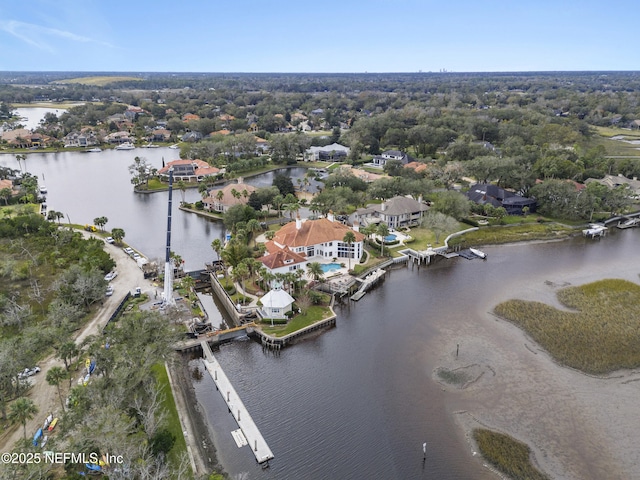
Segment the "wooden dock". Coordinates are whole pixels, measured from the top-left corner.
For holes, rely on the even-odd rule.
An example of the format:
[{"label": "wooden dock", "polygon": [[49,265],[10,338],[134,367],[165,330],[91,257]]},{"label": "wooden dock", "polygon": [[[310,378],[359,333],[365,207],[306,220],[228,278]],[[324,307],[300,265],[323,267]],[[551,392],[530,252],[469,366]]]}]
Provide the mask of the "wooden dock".
[{"label": "wooden dock", "polygon": [[273,454],[235,390],[230,381],[215,358],[207,342],[203,339],[201,346],[204,353],[204,365],[214,381],[218,390],[226,403],[230,412],[234,417],[240,429],[230,432],[239,448],[246,445],[249,445],[258,463],[262,464],[274,458]]},{"label": "wooden dock", "polygon": [[351,296],[351,300],[356,301],[360,300],[370,288],[371,288],[379,281],[384,278],[386,271],[380,268],[370,273],[363,279],[357,279],[362,282],[360,287],[356,293]]}]

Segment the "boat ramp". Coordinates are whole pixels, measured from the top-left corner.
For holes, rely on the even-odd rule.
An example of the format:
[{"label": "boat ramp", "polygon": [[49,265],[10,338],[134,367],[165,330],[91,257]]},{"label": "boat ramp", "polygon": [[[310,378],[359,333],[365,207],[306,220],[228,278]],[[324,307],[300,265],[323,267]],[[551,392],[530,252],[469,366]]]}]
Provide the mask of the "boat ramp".
[{"label": "boat ramp", "polygon": [[201,347],[204,353],[203,361],[206,369],[213,379],[217,389],[222,396],[228,407],[229,411],[234,417],[237,423],[240,428],[231,432],[233,438],[239,448],[249,445],[258,463],[263,464],[274,458],[274,456],[246,408],[236,392],[230,381],[213,355],[213,354],[206,340],[201,341]]}]

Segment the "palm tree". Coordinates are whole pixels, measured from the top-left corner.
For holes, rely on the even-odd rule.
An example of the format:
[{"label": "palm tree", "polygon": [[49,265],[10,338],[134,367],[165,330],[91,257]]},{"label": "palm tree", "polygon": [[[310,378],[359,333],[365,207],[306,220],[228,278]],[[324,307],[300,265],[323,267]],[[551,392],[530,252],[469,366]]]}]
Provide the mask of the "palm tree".
[{"label": "palm tree", "polygon": [[221,260],[220,252],[221,252],[223,247],[222,242],[220,239],[214,239],[211,244],[212,249],[214,250],[217,256],[218,260]]},{"label": "palm tree", "polygon": [[307,264],[307,270],[308,274],[310,274],[315,281],[319,281],[320,282],[324,281],[324,272],[319,262],[312,262]]},{"label": "palm tree", "polygon": [[66,378],[67,374],[63,368],[59,366],[54,366],[48,370],[46,376],[46,380],[49,385],[56,386],[60,401],[63,413],[65,409],[63,398],[60,388],[60,383]]},{"label": "palm tree", "polygon": [[389,230],[388,226],[384,223],[380,223],[377,228],[376,234],[377,233],[381,238],[381,256],[383,255],[384,247],[385,237],[389,235]]},{"label": "palm tree", "polygon": [[12,424],[22,423],[23,427],[23,433],[24,439],[26,442],[26,422],[34,418],[38,412],[38,408],[32,400],[23,397],[16,400],[11,406],[9,415],[9,419]]},{"label": "palm tree", "polygon": [[256,243],[256,242],[254,237],[256,233],[262,231],[262,228],[259,221],[256,219],[252,219],[247,222],[246,227],[247,232],[249,233],[254,240],[254,247]]},{"label": "palm tree", "polygon": [[345,234],[342,241],[348,245],[349,270],[351,270],[350,261],[353,255],[352,248],[353,243],[356,241],[356,237],[353,231],[349,230]]},{"label": "palm tree", "polygon": [[5,205],[8,205],[9,198],[10,200],[12,196],[12,189],[10,188],[5,188],[7,187],[0,189],[0,198],[4,199]]},{"label": "palm tree", "polygon": [[204,183],[200,183],[198,187],[198,190],[203,200],[208,197],[208,188],[206,184]]},{"label": "palm tree", "polygon": [[119,228],[113,228],[111,232],[111,235],[115,242],[119,243],[122,241],[125,236],[125,232],[123,229]]},{"label": "palm tree", "polygon": [[282,195],[278,194],[273,198],[272,202],[274,207],[277,211],[277,215],[279,219],[280,214],[284,201],[284,197],[283,199]]},{"label": "palm tree", "polygon": [[66,371],[68,372],[72,362],[73,358],[79,354],[79,350],[76,344],[72,341],[68,341],[60,345],[57,353],[57,357],[63,360],[65,367]]},{"label": "palm tree", "polygon": [[275,236],[276,233],[275,230],[267,230],[265,233],[265,237],[269,240],[272,241]]},{"label": "palm tree", "polygon": [[22,154],[18,154],[17,156],[16,154],[16,159],[19,165],[20,170],[22,173],[22,163],[24,160],[25,166],[25,171],[26,169],[26,155]]},{"label": "palm tree", "polygon": [[217,210],[219,211],[223,211],[223,209],[221,203],[224,196],[224,192],[222,190],[218,190],[215,197],[218,201],[219,207]]},{"label": "palm tree", "polygon": [[290,219],[292,220],[293,214],[299,211],[300,207],[299,203],[298,202],[295,202],[287,204],[285,209],[289,212]]},{"label": "palm tree", "polygon": [[236,282],[240,281],[241,283],[243,295],[243,304],[244,306],[246,296],[245,295],[246,293],[244,283],[245,278],[249,278],[249,269],[245,263],[239,263],[233,270],[233,278]]},{"label": "palm tree", "polygon": [[180,203],[184,204],[185,202],[186,183],[182,180],[179,180],[176,185],[179,190],[180,190],[181,194],[182,202]]}]

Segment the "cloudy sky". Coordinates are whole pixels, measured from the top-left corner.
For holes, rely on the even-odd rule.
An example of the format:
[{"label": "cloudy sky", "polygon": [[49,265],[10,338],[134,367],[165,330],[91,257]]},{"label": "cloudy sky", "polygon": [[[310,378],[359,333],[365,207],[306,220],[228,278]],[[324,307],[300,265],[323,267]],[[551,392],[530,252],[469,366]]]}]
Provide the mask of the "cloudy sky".
[{"label": "cloudy sky", "polygon": [[445,70],[455,72],[581,70],[640,70],[640,52],[637,40],[638,3],[630,0],[528,0],[326,0],[322,1],[286,0],[189,0],[183,1],[151,0],[48,0],[4,1],[0,1],[0,70],[11,71],[306,72],[423,72]]}]

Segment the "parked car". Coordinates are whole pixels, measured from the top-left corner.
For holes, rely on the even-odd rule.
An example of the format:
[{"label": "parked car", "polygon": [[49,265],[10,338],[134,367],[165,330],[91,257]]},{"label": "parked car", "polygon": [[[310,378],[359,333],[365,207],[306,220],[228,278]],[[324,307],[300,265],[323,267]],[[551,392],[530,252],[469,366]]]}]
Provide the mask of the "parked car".
[{"label": "parked car", "polygon": [[114,292],[114,290],[113,286],[109,285],[107,288],[106,292],[106,296],[112,296]]},{"label": "parked car", "polygon": [[106,242],[112,244],[116,241],[113,239],[114,238],[110,236],[106,238]]},{"label": "parked car", "polygon": [[104,279],[109,282],[115,278],[116,278],[118,274],[116,271],[111,271],[113,272],[110,272],[106,275],[105,275]]},{"label": "parked car", "polygon": [[19,379],[25,379],[38,373],[41,371],[40,367],[36,366],[32,367],[34,368],[25,368],[25,370],[24,371],[19,373],[18,376]]},{"label": "parked car", "polygon": [[123,251],[129,255],[135,254],[133,249],[129,247],[125,247],[124,249],[123,247]]},{"label": "parked car", "polygon": [[133,253],[133,256],[132,254],[133,259],[137,261],[137,260],[141,258],[141,256],[137,253]]}]

